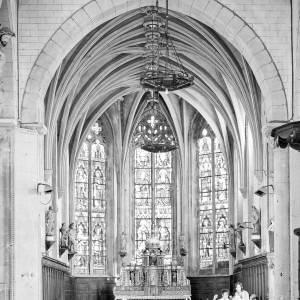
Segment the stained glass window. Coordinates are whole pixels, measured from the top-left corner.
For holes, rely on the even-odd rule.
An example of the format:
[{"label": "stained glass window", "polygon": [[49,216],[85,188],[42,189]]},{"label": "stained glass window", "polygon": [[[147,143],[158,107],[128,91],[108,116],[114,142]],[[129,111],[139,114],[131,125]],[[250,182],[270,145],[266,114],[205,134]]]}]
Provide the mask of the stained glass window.
[{"label": "stained glass window", "polygon": [[102,132],[102,128],[97,122],[92,128],[81,148],[77,161],[75,175],[75,216],[77,247],[77,252],[75,259],[74,272],[77,274],[98,274],[103,275],[106,271],[106,209],[107,205],[106,194],[106,155],[104,139]]},{"label": "stained glass window", "polygon": [[161,242],[161,248],[166,255],[165,262],[170,264],[172,255],[172,210],[171,206],[172,192],[172,152],[152,153],[146,151],[139,148],[135,148],[134,171],[134,178],[135,218],[135,257],[138,264],[142,264],[142,252],[145,248],[145,241],[150,237],[152,232],[158,237]]},{"label": "stained glass window", "polygon": [[199,212],[199,243],[200,269],[205,270],[209,269],[214,275],[220,269],[228,267],[229,253],[225,246],[228,242],[228,182],[227,169],[224,156],[219,142],[208,126],[202,130],[197,142],[198,146],[198,158],[199,174],[198,178],[199,196],[198,204]]}]

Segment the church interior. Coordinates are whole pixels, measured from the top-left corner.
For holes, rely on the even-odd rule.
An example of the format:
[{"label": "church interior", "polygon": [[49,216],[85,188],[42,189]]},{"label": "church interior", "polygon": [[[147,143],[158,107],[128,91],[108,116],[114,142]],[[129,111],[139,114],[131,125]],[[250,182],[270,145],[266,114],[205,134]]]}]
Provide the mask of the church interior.
[{"label": "church interior", "polygon": [[235,286],[238,281],[253,299],[299,300],[300,194],[300,1],[294,0],[0,0],[0,232],[0,300],[149,300],[154,299],[211,300],[224,289],[236,300],[249,298],[240,295]]}]

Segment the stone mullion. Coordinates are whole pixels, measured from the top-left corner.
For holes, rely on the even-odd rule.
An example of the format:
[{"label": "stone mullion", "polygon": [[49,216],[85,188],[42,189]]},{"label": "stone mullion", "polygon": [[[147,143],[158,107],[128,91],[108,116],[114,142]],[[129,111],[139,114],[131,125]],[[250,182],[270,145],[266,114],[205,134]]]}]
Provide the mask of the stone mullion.
[{"label": "stone mullion", "polygon": [[151,153],[151,237],[155,230],[155,154],[153,153]]},{"label": "stone mullion", "polygon": [[214,146],[215,136],[213,135],[211,135],[211,176],[212,196],[212,219],[213,239],[213,262],[212,273],[215,274],[216,270],[216,224],[216,218],[215,213],[216,215],[215,193],[216,195],[215,186],[215,156],[214,158],[215,152]]},{"label": "stone mullion", "polygon": [[92,274],[92,219],[91,215],[92,201],[91,202],[92,196],[92,162],[91,158],[92,150],[91,152],[92,143],[93,142],[89,143],[89,148],[88,167],[88,173],[89,171],[88,178],[88,235],[89,255],[89,259],[88,268],[89,274]]}]

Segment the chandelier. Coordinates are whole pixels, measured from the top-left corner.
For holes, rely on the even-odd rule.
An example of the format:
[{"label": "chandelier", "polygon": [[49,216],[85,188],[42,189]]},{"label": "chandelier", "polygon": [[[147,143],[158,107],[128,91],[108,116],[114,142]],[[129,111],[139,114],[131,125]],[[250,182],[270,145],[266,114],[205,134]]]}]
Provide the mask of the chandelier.
[{"label": "chandelier", "polygon": [[178,146],[177,140],[172,127],[167,117],[167,113],[161,102],[159,100],[159,96],[158,92],[152,95],[148,98],[143,112],[140,118],[140,120],[135,130],[133,140],[135,145],[138,146],[144,150],[155,153],[160,152],[167,152],[173,150],[175,150]]},{"label": "chandelier", "polygon": [[168,0],[166,0],[166,13],[165,17],[160,17],[158,10],[158,1],[156,2],[156,6],[149,7],[147,11],[147,15],[144,19],[145,35],[147,40],[145,48],[146,48],[146,54],[147,60],[144,71],[140,80],[141,85],[145,88],[152,89],[158,91],[173,91],[189,87],[193,84],[194,77],[192,75],[188,74],[181,62],[180,58],[177,53],[169,33],[168,26]]}]

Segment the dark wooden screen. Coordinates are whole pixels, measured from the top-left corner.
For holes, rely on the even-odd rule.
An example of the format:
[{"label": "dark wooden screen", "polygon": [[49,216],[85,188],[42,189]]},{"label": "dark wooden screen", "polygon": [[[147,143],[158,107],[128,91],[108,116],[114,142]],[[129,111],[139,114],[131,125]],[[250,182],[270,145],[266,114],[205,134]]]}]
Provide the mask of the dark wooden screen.
[{"label": "dark wooden screen", "polygon": [[114,285],[113,281],[109,281],[107,277],[73,277],[73,286],[74,300],[114,300],[113,289]]},{"label": "dark wooden screen", "polygon": [[[69,281],[69,273],[68,266],[61,262],[49,257],[42,257],[42,276],[43,296],[43,300],[60,300],[71,299],[71,296],[65,299],[65,291]],[[71,290],[71,287],[68,288]]]},{"label": "dark wooden screen", "polygon": [[190,279],[192,296],[192,300],[205,300],[209,299],[209,300],[213,299],[214,295],[217,294],[220,296],[217,298],[221,298],[221,294],[220,291],[225,288],[229,289],[230,285],[230,277],[229,275],[223,276],[219,276],[215,275],[217,276],[195,277],[187,277]]},{"label": "dark wooden screen", "polygon": [[72,277],[68,275],[65,275],[65,300],[73,300],[73,292]]},{"label": "dark wooden screen", "polygon": [[256,294],[259,300],[263,300],[267,299],[267,294],[269,293],[268,288],[268,263],[266,255],[262,255],[238,261],[240,262],[235,266],[235,271],[233,276],[233,280],[231,280],[231,287],[233,291],[235,281],[242,281],[245,290],[250,294]]}]

